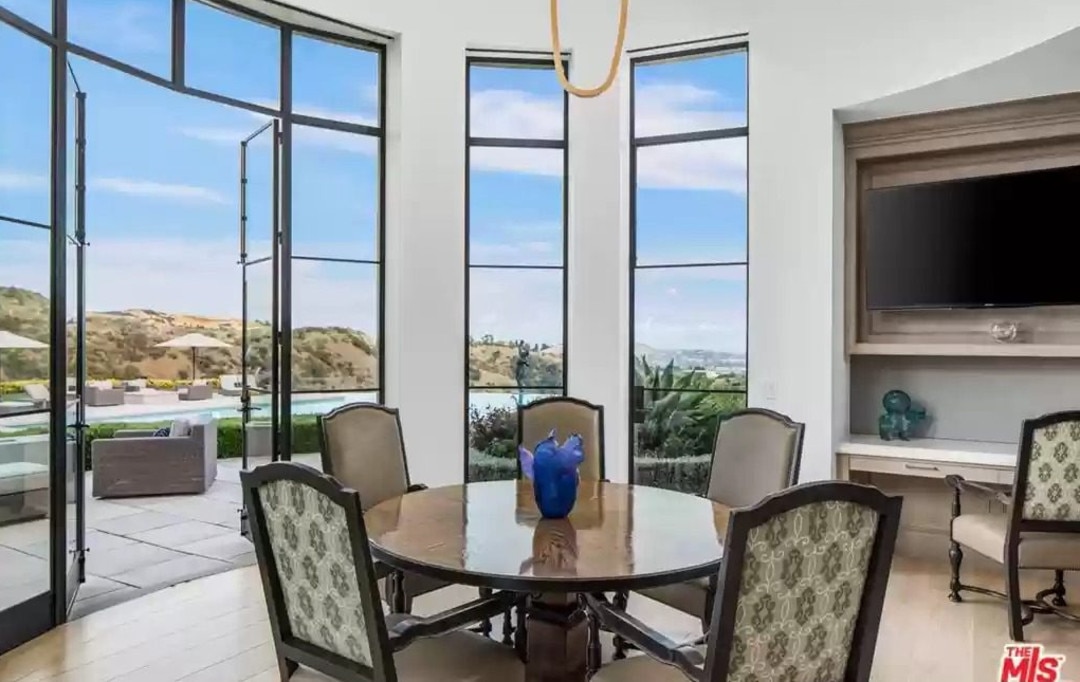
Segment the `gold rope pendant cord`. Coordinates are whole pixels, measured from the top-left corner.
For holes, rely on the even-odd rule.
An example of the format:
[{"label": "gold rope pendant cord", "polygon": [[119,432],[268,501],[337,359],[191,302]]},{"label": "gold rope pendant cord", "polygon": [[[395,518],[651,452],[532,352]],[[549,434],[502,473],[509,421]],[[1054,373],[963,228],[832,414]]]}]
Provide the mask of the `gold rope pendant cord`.
[{"label": "gold rope pendant cord", "polygon": [[598,96],[608,90],[612,85],[617,75],[623,51],[628,16],[629,0],[621,0],[621,4],[616,44],[607,76],[603,83],[598,87],[589,89],[579,88],[570,83],[567,77],[563,62],[559,31],[558,0],[550,0],[551,29],[553,48],[553,59],[557,76],[562,87],[569,93],[580,98],[590,98]]}]

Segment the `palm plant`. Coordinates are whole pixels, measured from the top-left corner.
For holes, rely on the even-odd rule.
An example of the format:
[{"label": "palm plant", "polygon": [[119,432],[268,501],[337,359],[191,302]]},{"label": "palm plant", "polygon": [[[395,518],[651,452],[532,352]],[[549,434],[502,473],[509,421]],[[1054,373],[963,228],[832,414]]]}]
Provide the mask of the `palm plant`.
[{"label": "palm plant", "polygon": [[677,372],[673,360],[663,366],[651,366],[644,354],[635,363],[635,382],[642,390],[643,396],[638,433],[639,452],[667,458],[699,455],[711,450],[718,417],[740,408],[744,402],[744,396],[736,393],[710,393],[706,391],[729,387],[727,380],[712,379],[697,371]]}]

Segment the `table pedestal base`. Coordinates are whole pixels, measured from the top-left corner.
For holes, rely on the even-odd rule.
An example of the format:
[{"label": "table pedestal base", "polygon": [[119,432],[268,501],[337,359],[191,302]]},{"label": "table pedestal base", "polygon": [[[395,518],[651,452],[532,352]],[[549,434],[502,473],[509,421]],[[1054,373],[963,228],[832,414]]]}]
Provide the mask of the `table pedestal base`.
[{"label": "table pedestal base", "polygon": [[533,596],[528,607],[528,660],[526,668],[526,682],[584,682],[587,678],[587,663],[588,631],[586,615],[580,604],[576,594],[544,594]]}]

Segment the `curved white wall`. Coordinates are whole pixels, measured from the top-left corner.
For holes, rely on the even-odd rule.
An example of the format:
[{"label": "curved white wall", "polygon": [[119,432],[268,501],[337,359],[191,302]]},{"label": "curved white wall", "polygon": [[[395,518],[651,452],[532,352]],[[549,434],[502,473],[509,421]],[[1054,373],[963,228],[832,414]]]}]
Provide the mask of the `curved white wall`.
[{"label": "curved white wall", "polygon": [[[811,4],[777,0],[633,0],[628,48],[748,31],[750,35],[750,402],[788,412],[808,425],[803,468],[805,480],[831,476],[833,447],[846,430],[847,369],[842,350],[842,255],[839,224],[841,152],[834,110],[956,74],[1043,41],[1080,23],[1080,4],[1072,0],[1041,0],[1038,11],[1016,0],[820,0]],[[547,48],[547,0],[292,0],[314,11],[397,35],[390,61],[388,204],[387,392],[389,402],[402,408],[411,466],[415,479],[436,485],[461,480],[464,401],[464,58],[466,48]],[[574,100],[571,107],[570,300],[569,392],[608,405],[608,471],[617,481],[627,474],[626,256],[625,79],[613,92],[594,100]],[[602,77],[609,58],[618,4],[616,0],[563,0],[564,43],[573,51],[574,81],[588,84]],[[775,398],[767,400],[766,383],[775,386]]]}]

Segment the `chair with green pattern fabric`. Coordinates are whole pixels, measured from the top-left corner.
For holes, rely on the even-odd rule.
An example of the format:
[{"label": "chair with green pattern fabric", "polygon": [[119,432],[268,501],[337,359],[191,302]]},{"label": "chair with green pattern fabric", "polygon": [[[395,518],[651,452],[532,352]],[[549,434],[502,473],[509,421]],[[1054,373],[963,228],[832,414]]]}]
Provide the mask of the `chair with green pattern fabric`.
[{"label": "chair with green pattern fabric", "polygon": [[807,483],[773,495],[754,506],[733,511],[728,527],[724,559],[706,647],[700,641],[678,645],[609,602],[602,594],[587,596],[590,611],[609,629],[649,655],[613,661],[600,669],[591,682],[676,682],[686,679],[702,682],[867,682],[871,667],[902,506],[902,498],[887,496],[875,488],[846,482]]},{"label": "chair with green pattern fabric", "polygon": [[[1023,627],[1032,621],[1036,613],[1050,613],[1080,623],[1080,616],[1066,611],[1064,571],[1080,571],[1080,411],[1054,413],[1024,421],[1012,494],[951,475],[945,479],[956,490],[952,507],[951,538],[949,555],[952,572],[949,597],[953,602],[962,602],[961,591],[967,591],[999,597],[1008,601],[1010,637],[1015,641],[1023,641]],[[1006,592],[961,583],[960,570],[964,554],[963,546],[999,563],[1005,568]],[[1049,588],[1038,592],[1033,599],[1024,600],[1020,594],[1019,571],[1024,569],[1044,569],[1054,571],[1054,584]],[[980,493],[982,497],[975,513],[961,511],[962,493],[966,492]],[[987,498],[1002,503],[1005,513],[988,513]]]},{"label": "chair with green pattern fabric", "polygon": [[285,682],[303,665],[343,682],[443,682],[449,679],[477,682],[515,682],[524,680],[524,667],[512,649],[461,628],[502,612],[516,597],[502,592],[427,619],[406,614],[386,615],[387,608],[380,598],[358,495],[333,478],[299,463],[273,463],[241,475],[281,678]]}]

